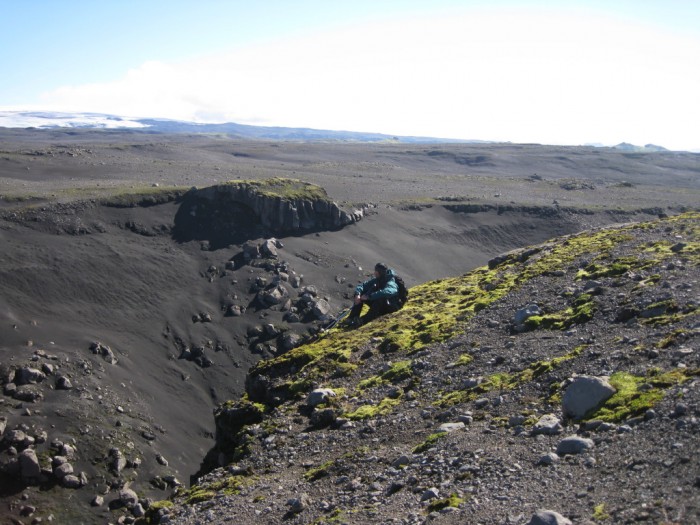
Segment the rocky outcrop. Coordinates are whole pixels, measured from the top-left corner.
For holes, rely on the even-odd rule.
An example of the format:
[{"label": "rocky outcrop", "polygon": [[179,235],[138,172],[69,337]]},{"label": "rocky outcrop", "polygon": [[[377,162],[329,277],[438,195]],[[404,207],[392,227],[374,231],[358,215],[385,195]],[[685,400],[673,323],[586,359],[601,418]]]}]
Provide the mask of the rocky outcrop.
[{"label": "rocky outcrop", "polygon": [[217,243],[243,241],[252,232],[278,234],[290,234],[314,231],[338,229],[362,219],[362,210],[347,212],[330,199],[323,188],[299,180],[274,178],[260,181],[236,181],[200,189],[193,189],[185,195],[175,221],[175,234],[184,240],[199,239]]}]

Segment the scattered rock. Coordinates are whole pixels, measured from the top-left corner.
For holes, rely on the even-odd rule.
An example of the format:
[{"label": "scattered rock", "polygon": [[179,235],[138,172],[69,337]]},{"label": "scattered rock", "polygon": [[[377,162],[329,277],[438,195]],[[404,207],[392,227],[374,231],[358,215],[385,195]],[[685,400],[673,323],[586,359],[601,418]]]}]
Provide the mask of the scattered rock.
[{"label": "scattered rock", "polygon": [[106,361],[111,364],[115,365],[118,361],[114,353],[110,347],[99,342],[93,342],[90,347],[90,349],[94,354],[99,355]]},{"label": "scattered rock", "polygon": [[297,514],[302,512],[310,506],[311,500],[307,494],[301,494],[299,497],[288,500],[287,504],[290,508],[290,512]]}]

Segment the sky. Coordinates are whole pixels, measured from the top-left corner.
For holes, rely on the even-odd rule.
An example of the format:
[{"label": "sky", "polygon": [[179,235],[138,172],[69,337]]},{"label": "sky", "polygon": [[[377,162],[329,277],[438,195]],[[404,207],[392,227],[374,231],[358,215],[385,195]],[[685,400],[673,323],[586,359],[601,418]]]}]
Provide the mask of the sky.
[{"label": "sky", "polygon": [[700,2],[693,0],[522,0],[518,1],[478,0],[258,0],[0,0],[0,110],[40,110],[107,113],[119,116],[314,128],[447,138],[555,144],[657,144],[668,148],[700,151]]}]

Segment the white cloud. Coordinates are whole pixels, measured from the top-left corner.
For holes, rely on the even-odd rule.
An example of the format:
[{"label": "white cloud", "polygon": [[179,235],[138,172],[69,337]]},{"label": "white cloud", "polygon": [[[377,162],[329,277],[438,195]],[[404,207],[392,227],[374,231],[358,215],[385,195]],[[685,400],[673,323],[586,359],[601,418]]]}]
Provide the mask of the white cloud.
[{"label": "white cloud", "polygon": [[696,66],[700,42],[617,20],[572,13],[529,12],[489,13],[482,10],[445,18],[405,19],[386,24],[358,26],[334,33],[319,33],[302,38],[280,41],[179,63],[147,62],[112,83],[69,86],[44,94],[43,104],[53,110],[96,111],[136,116],[369,131],[402,134],[551,143],[617,142],[656,143],[675,148],[698,148],[691,126],[700,119],[700,105],[695,101],[700,88],[700,72]]}]

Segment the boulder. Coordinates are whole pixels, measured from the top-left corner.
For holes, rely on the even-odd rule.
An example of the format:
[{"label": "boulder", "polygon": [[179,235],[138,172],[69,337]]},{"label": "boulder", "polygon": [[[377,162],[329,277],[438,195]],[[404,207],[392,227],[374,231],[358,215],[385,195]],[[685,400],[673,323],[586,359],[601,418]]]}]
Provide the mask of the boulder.
[{"label": "boulder", "polygon": [[65,462],[54,468],[53,471],[54,477],[60,480],[66,476],[74,472],[73,466],[69,463]]},{"label": "boulder", "polygon": [[30,385],[24,385],[18,387],[13,396],[16,400],[35,403],[43,399],[43,393],[34,386]]},{"label": "boulder", "polygon": [[289,293],[284,286],[278,285],[271,289],[259,292],[258,297],[261,303],[267,306],[272,306],[277,305],[283,302],[289,295]]},{"label": "boulder", "polygon": [[615,388],[609,384],[606,377],[582,376],[578,376],[574,380],[567,388],[564,393],[562,400],[562,407],[564,415],[577,420],[583,418],[587,414],[600,406],[616,392]]},{"label": "boulder", "polygon": [[577,436],[569,436],[560,441],[557,446],[556,452],[559,456],[579,454],[594,447],[594,442],[590,439]]},{"label": "boulder", "polygon": [[73,386],[69,378],[65,376],[60,376],[56,381],[56,390],[69,390],[73,388]]},{"label": "boulder", "polygon": [[46,379],[46,374],[40,370],[28,367],[24,367],[16,371],[15,377],[15,381],[18,386],[40,383]]},{"label": "boulder", "polygon": [[138,502],[138,495],[134,491],[129,488],[123,488],[119,493],[119,502],[124,506],[128,508],[133,508]]},{"label": "boulder", "polygon": [[320,299],[313,303],[312,310],[314,316],[318,319],[323,319],[328,316],[331,310],[330,304],[324,299]]},{"label": "boulder", "polygon": [[90,347],[90,349],[94,354],[99,355],[106,361],[111,364],[116,364],[117,360],[114,353],[110,347],[99,342],[93,342]]},{"label": "boulder", "polygon": [[515,325],[520,325],[524,324],[527,319],[534,316],[542,315],[542,312],[538,305],[534,304],[531,304],[519,310],[515,313],[513,321]]},{"label": "boulder", "polygon": [[559,434],[564,430],[558,417],[552,414],[545,414],[534,424],[532,431],[532,435],[544,434],[545,435],[557,435]]},{"label": "boulder", "polygon": [[264,241],[260,246],[260,252],[264,257],[271,258],[278,258],[277,245],[277,241],[273,238]]},{"label": "boulder", "polygon": [[336,395],[335,391],[331,389],[325,388],[320,388],[314,390],[307,395],[306,404],[309,406],[314,407],[327,402],[331,397],[335,397]]},{"label": "boulder", "polygon": [[541,509],[536,512],[528,523],[528,525],[572,525],[571,521],[555,511]]},{"label": "boulder", "polygon": [[29,448],[21,451],[18,457],[20,469],[20,476],[25,481],[37,480],[41,474],[41,467],[34,449]]},{"label": "boulder", "polygon": [[75,489],[79,488],[84,485],[79,477],[72,474],[69,474],[61,479],[60,483],[64,488]]},{"label": "boulder", "polygon": [[5,431],[7,423],[7,421],[6,417],[0,417],[0,438],[4,436],[3,435]]},{"label": "boulder", "polygon": [[293,332],[288,331],[283,334],[279,345],[284,351],[288,351],[298,346],[302,339],[300,335]]}]

